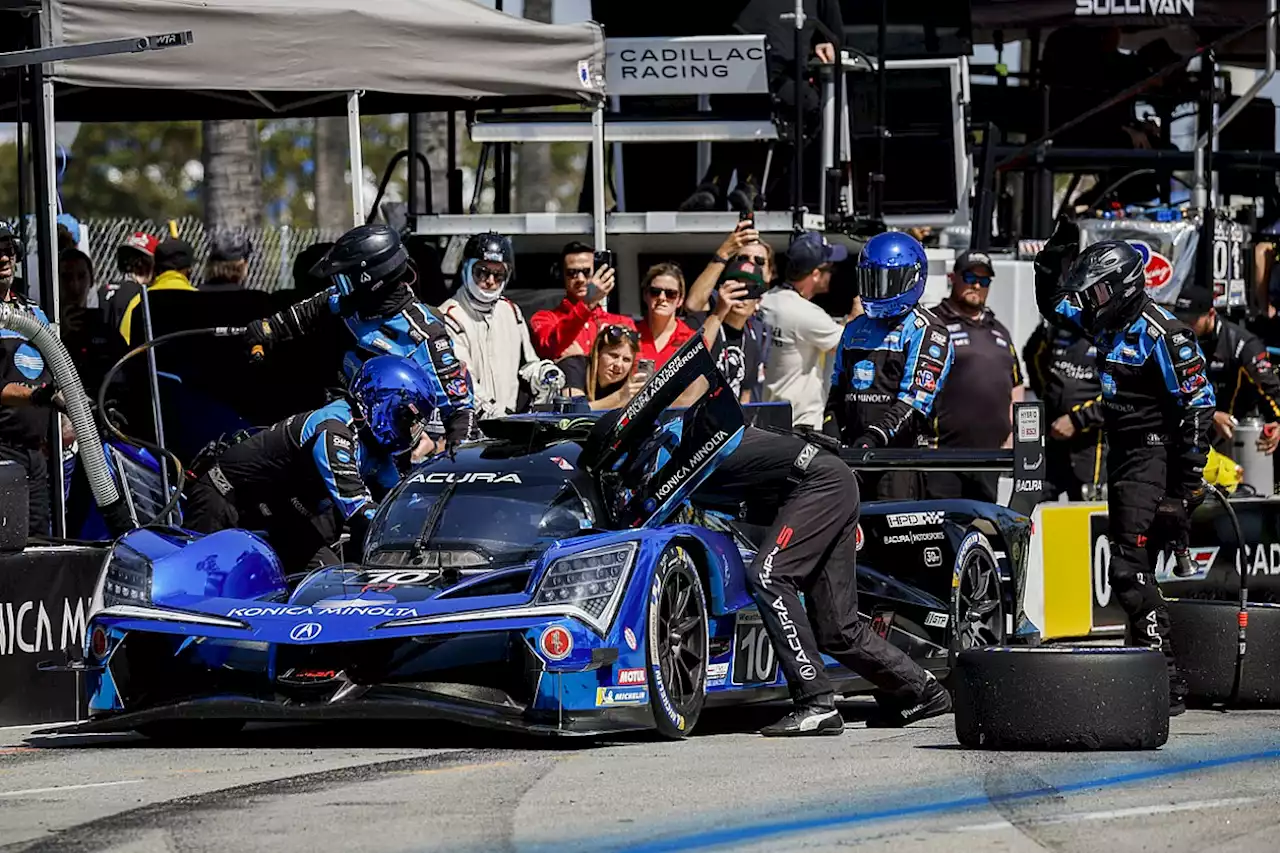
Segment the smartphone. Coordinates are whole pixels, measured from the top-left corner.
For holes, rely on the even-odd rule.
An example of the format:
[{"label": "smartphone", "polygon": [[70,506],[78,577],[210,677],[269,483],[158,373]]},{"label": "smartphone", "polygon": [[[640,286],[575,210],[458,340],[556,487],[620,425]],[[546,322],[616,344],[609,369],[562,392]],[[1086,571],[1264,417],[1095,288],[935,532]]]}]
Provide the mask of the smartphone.
[{"label": "smartphone", "polygon": [[635,372],[636,376],[642,376],[646,381],[653,375],[655,366],[654,360],[648,359],[643,359],[638,362]]},{"label": "smartphone", "polygon": [[611,250],[599,250],[594,253],[594,266],[597,271],[603,266],[607,266],[612,269],[616,269],[616,262],[615,253]]},{"label": "smartphone", "polygon": [[753,211],[749,210],[744,210],[739,213],[739,222],[748,221],[752,221],[754,217]]}]

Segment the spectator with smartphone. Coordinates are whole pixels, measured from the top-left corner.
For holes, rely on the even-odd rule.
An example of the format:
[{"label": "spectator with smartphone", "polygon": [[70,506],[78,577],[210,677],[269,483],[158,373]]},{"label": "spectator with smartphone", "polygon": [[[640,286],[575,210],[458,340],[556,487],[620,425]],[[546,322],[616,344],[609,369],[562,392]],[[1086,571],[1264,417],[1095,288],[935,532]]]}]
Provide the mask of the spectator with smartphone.
[{"label": "spectator with smartphone", "polygon": [[608,325],[601,329],[590,349],[585,389],[570,389],[570,396],[586,396],[591,410],[607,410],[620,407],[628,403],[643,386],[652,373],[652,363],[644,373],[636,369],[640,346],[638,333],[630,327],[619,325]]},{"label": "spectator with smartphone", "polygon": [[637,325],[640,343],[639,358],[653,362],[656,368],[661,368],[684,343],[694,336],[695,332],[675,315],[684,304],[685,284],[682,272],[675,263],[660,263],[650,267],[642,281],[642,299],[645,306],[645,315]]},{"label": "spectator with smartphone", "polygon": [[724,271],[711,311],[689,313],[689,321],[699,325],[707,346],[723,375],[741,403],[758,402],[764,379],[764,366],[769,340],[769,329],[755,316],[760,304],[760,296],[767,287],[762,266],[744,254],[739,256]]},{"label": "spectator with smartphone", "polygon": [[806,231],[796,236],[790,245],[785,281],[764,293],[761,303],[762,317],[773,333],[765,368],[764,402],[787,402],[792,405],[793,426],[818,430],[822,428],[827,387],[824,365],[824,357],[838,346],[844,331],[845,321],[834,319],[811,301],[814,297],[828,291],[835,263],[845,260],[848,254],[845,246],[829,243],[820,232]]},{"label": "spectator with smartphone", "polygon": [[773,283],[776,273],[773,247],[762,241],[752,219],[745,218],[739,220],[733,231],[720,245],[710,259],[702,272],[689,287],[685,305],[687,312],[707,312],[713,310],[712,302],[728,266],[738,257],[745,256],[761,267],[763,277],[766,287]]}]

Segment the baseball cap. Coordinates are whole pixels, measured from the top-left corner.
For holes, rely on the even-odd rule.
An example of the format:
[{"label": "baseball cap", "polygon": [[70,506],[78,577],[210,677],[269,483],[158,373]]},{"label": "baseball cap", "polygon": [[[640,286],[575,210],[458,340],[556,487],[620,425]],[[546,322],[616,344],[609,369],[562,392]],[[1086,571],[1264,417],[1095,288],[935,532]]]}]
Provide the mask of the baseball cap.
[{"label": "baseball cap", "polygon": [[136,232],[131,235],[121,244],[120,248],[127,248],[135,250],[150,257],[155,257],[158,244],[158,238],[144,232]]},{"label": "baseball cap", "polygon": [[985,252],[977,251],[965,251],[958,256],[953,267],[953,272],[958,274],[963,272],[980,268],[985,268],[990,275],[994,278],[994,267],[990,255]]},{"label": "baseball cap", "polygon": [[81,226],[77,219],[73,216],[67,213],[61,213],[56,218],[56,224],[64,226],[67,230],[73,243],[79,243],[81,236]]},{"label": "baseball cap", "polygon": [[183,240],[175,238],[168,238],[158,244],[155,250],[156,267],[158,272],[173,270],[181,270],[190,268],[193,264],[194,252],[190,244]]},{"label": "baseball cap", "polygon": [[221,261],[236,261],[248,259],[253,251],[252,243],[245,234],[237,232],[225,231],[216,234],[211,242],[209,260],[214,262]]},{"label": "baseball cap", "polygon": [[842,245],[829,243],[821,232],[813,231],[804,231],[793,239],[788,250],[787,275],[788,279],[793,279],[797,276],[806,274],[825,264],[840,262],[848,258],[848,250]]},{"label": "baseball cap", "polygon": [[746,256],[737,256],[725,267],[718,282],[722,284],[729,281],[739,281],[758,287],[762,287],[766,284],[762,267]]}]

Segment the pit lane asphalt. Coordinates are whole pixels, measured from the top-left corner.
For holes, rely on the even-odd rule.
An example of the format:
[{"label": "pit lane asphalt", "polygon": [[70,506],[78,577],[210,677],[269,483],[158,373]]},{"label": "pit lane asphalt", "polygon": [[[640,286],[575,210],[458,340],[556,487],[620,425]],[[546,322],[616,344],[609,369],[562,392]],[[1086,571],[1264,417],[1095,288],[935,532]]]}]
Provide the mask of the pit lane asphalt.
[{"label": "pit lane asphalt", "polygon": [[849,847],[898,853],[1048,850],[1070,853],[1127,853],[1131,851],[1276,851],[1280,844],[1280,711],[1192,712],[1173,720],[1171,742],[1160,751],[1137,753],[996,753],[965,750],[956,745],[951,716],[895,731],[857,728],[868,706],[855,701],[845,708],[847,729],[841,737],[766,741],[751,732],[777,715],[774,709],[747,709],[704,716],[698,735],[677,744],[632,737],[598,742],[522,737],[449,727],[384,724],[253,729],[218,748],[159,748],[133,735],[35,737],[28,728],[0,730],[0,851],[106,851],[196,853],[235,850],[306,851],[562,851],[837,850]]}]

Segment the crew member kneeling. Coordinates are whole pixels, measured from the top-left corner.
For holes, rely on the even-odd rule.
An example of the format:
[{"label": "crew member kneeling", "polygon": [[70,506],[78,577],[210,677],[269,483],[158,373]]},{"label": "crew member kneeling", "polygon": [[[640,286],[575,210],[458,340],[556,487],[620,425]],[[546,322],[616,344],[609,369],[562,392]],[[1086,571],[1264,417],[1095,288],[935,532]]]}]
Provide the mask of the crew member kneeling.
[{"label": "crew member kneeling", "polygon": [[376,508],[370,485],[385,493],[399,480],[395,459],[416,445],[432,410],[434,395],[420,369],[407,359],[383,355],[365,361],[350,384],[349,396],[313,411],[295,415],[223,451],[188,489],[184,526],[203,534],[234,527],[264,531],[288,573],[340,562],[331,547],[338,540],[344,521],[350,524],[352,561],[359,559],[366,532]]}]

